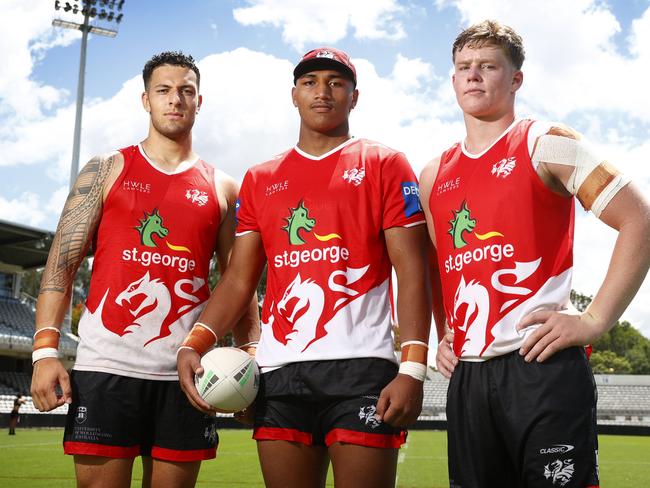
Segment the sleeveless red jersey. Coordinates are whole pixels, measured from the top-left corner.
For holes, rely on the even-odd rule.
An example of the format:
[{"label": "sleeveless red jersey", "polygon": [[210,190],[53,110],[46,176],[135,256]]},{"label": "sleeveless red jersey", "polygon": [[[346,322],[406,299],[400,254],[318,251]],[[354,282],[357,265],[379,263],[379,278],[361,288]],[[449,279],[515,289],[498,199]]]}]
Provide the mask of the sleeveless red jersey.
[{"label": "sleeveless red jersey", "polygon": [[482,360],[517,350],[531,330],[516,332],[516,326],[525,315],[536,310],[562,310],[568,307],[571,288],[574,205],[574,200],[557,195],[547,188],[534,170],[529,153],[527,138],[532,120],[516,121],[490,148],[478,155],[470,155],[459,142],[442,154],[438,173],[432,189],[429,204],[433,218],[437,243],[437,256],[441,278],[446,319],[455,332],[454,349],[457,356],[467,360]]},{"label": "sleeveless red jersey", "polygon": [[267,286],[262,315],[262,331],[256,359],[265,372],[291,362],[366,357],[377,357],[395,361],[390,314],[389,288],[391,268],[383,231],[391,227],[416,225],[424,222],[418,195],[417,180],[404,155],[376,142],[351,139],[321,157],[314,157],[295,148],[249,170],[243,181],[238,204],[238,235],[251,231],[260,232],[268,262]]},{"label": "sleeveless red jersey", "polygon": [[162,171],[146,158],[139,145],[120,150],[124,158],[124,167],[104,203],[102,217],[94,240],[95,250],[91,282],[85,310],[79,325],[80,342],[74,369],[99,371],[140,378],[176,380],[176,350],[189,331],[210,293],[208,282],[209,263],[214,252],[220,219],[220,211],[215,188],[214,168],[199,159],[185,169],[172,174]]}]

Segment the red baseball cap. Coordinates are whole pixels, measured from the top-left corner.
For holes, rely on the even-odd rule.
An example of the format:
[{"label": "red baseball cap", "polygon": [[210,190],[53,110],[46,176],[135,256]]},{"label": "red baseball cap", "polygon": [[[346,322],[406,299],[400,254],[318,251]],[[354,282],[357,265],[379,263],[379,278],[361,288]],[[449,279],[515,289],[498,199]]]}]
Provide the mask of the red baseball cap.
[{"label": "red baseball cap", "polygon": [[309,72],[328,69],[336,70],[344,74],[353,81],[355,88],[357,83],[356,74],[356,70],[347,53],[337,49],[329,47],[321,47],[310,51],[303,55],[293,71],[295,84],[298,78]]}]

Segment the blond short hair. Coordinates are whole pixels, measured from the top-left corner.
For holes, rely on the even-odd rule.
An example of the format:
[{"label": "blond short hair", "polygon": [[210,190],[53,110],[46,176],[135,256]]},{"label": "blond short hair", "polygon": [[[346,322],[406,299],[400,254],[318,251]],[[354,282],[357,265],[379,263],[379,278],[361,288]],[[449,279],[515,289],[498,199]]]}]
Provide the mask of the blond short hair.
[{"label": "blond short hair", "polygon": [[494,45],[501,48],[517,70],[521,70],[525,57],[525,53],[521,36],[515,32],[512,28],[497,21],[491,20],[485,20],[485,21],[475,24],[462,31],[455,40],[452,49],[452,59],[455,63],[455,57],[456,53],[466,46],[470,48],[477,48],[487,45]]}]

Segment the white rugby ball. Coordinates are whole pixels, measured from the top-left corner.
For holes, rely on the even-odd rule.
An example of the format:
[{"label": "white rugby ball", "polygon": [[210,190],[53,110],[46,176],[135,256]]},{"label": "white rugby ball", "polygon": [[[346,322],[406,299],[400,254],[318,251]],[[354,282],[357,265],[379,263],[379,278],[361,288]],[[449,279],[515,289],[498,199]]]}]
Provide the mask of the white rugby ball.
[{"label": "white rugby ball", "polygon": [[195,382],[198,392],[206,402],[221,412],[230,413],[240,411],[247,407],[255,400],[259,387],[259,370],[254,358],[247,353],[240,349],[231,347],[219,347],[208,352],[200,359],[204,372],[201,376],[195,375]]}]

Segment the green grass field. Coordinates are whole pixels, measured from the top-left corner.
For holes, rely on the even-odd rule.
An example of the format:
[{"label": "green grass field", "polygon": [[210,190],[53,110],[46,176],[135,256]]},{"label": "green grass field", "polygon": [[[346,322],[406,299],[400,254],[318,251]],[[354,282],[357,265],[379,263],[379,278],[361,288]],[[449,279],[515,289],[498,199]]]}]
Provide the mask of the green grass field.
[{"label": "green grass field", "polygon": [[[72,459],[62,454],[62,429],[18,429],[17,435],[11,437],[3,433],[0,437],[0,486],[13,488],[68,487],[74,486],[74,475]],[[250,438],[250,432],[242,430],[221,430],[220,443],[217,459],[204,463],[199,476],[198,486],[241,487],[259,487],[263,486],[254,443]],[[605,488],[638,488],[650,486],[650,437],[614,436],[600,436],[600,462],[601,486]],[[437,431],[411,431],[406,445],[400,451],[398,471],[398,486],[402,488],[439,488],[448,487],[446,468],[446,433]],[[140,464],[135,462],[133,487],[140,487],[141,473]],[[333,486],[331,476],[327,486]]]}]

